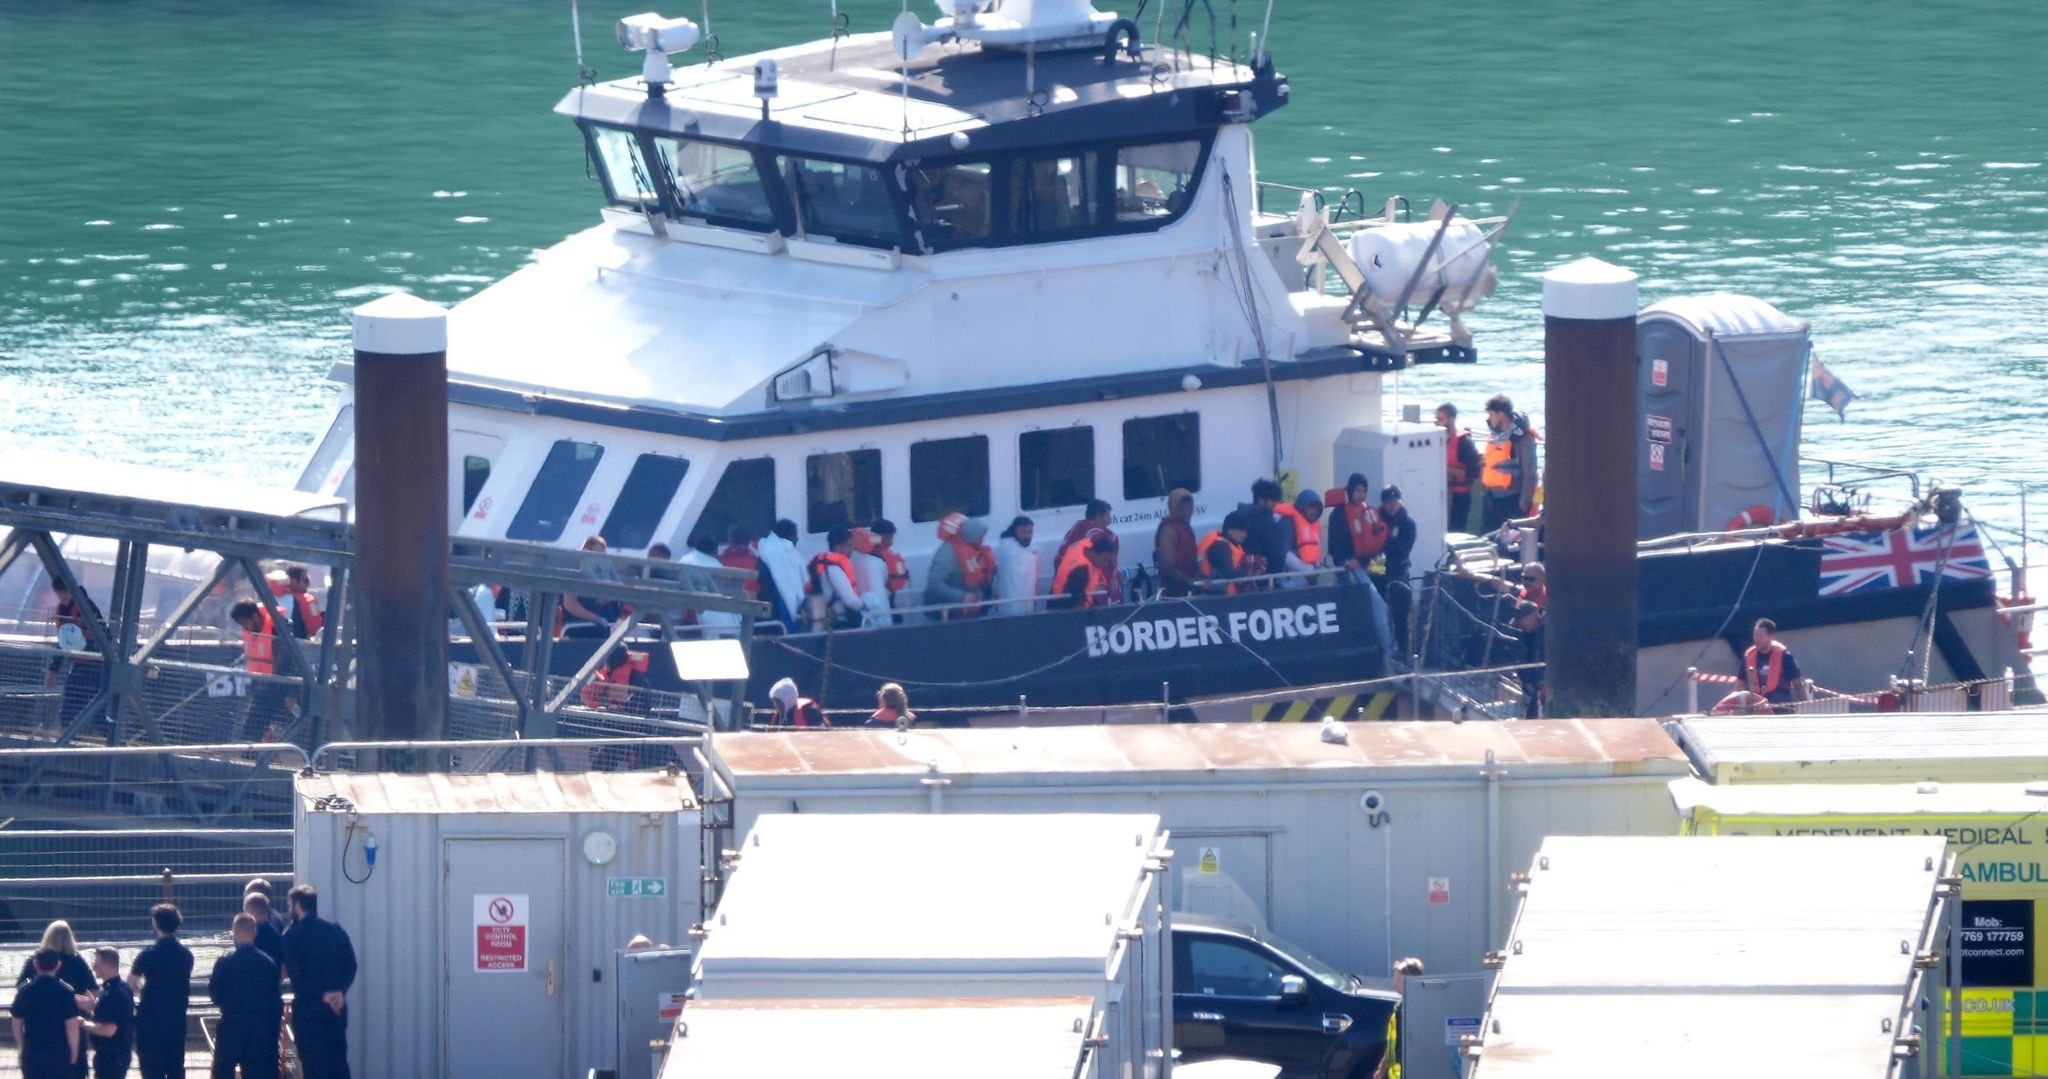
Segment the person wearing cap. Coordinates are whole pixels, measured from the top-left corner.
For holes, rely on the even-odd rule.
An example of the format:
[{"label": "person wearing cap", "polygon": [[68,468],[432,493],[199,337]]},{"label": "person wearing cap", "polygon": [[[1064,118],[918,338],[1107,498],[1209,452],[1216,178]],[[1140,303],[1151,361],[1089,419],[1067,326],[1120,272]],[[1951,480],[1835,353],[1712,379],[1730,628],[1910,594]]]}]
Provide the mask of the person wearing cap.
[{"label": "person wearing cap", "polygon": [[978,616],[981,612],[980,604],[989,597],[996,570],[996,555],[982,542],[987,530],[985,523],[958,513],[950,513],[940,520],[937,527],[938,543],[926,578],[925,599],[926,604],[947,606],[941,615],[948,620]]},{"label": "person wearing cap", "polygon": [[1378,516],[1387,531],[1382,553],[1384,562],[1383,582],[1406,581],[1411,573],[1411,556],[1417,537],[1417,524],[1404,507],[1400,488],[1390,485],[1381,490]]},{"label": "person wearing cap", "polygon": [[807,609],[811,615],[807,620],[816,628],[832,627],[847,628],[860,624],[864,605],[854,584],[855,574],[851,559],[853,533],[849,527],[842,525],[833,527],[827,534],[828,549],[811,559],[806,572]]},{"label": "person wearing cap", "polygon": [[1369,479],[1363,473],[1352,473],[1348,479],[1338,511],[1332,518],[1330,528],[1330,551],[1333,564],[1343,569],[1350,580],[1356,583],[1365,583],[1369,564],[1384,551],[1388,536],[1388,527],[1369,500]]},{"label": "person wearing cap", "polygon": [[1104,529],[1093,529],[1082,540],[1069,547],[1055,574],[1052,608],[1085,609],[1115,603],[1108,578],[1115,572],[1118,542],[1114,533]]},{"label": "person wearing cap", "polygon": [[1194,509],[1193,494],[1185,488],[1175,488],[1167,495],[1167,513],[1156,530],[1154,556],[1160,583],[1161,595],[1167,597],[1186,597],[1195,589],[1200,572],[1196,538],[1190,523]]}]

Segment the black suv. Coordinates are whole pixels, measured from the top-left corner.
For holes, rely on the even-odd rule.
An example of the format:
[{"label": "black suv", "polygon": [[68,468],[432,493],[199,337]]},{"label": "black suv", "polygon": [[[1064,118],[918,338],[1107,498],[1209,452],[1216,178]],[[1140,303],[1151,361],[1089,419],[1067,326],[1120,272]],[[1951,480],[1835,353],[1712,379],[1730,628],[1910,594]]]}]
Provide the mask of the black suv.
[{"label": "black suv", "polygon": [[1284,1079],[1372,1079],[1389,1053],[1390,1020],[1399,1013],[1400,999],[1387,982],[1371,983],[1341,971],[1267,931],[1242,923],[1177,911],[1172,916],[1174,952],[1174,1037],[1183,1063],[1219,1058],[1244,1059],[1280,1065]]}]

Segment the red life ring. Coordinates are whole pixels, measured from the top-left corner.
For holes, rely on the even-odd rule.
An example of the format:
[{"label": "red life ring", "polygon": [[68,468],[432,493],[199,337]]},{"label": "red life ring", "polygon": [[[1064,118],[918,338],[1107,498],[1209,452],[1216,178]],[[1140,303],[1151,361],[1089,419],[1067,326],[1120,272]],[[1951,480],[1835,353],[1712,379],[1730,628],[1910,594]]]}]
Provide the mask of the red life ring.
[{"label": "red life ring", "polygon": [[1746,508],[1729,521],[1723,530],[1731,532],[1770,525],[1776,522],[1775,511],[1767,505],[1757,504]]}]

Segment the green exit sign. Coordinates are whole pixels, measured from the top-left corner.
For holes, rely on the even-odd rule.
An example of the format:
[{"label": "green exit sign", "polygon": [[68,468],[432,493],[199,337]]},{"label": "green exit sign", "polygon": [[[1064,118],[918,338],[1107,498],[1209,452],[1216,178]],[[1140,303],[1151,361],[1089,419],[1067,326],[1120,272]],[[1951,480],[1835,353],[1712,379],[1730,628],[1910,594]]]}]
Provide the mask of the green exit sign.
[{"label": "green exit sign", "polygon": [[666,879],[661,877],[610,877],[607,881],[607,898],[663,897],[668,894]]}]

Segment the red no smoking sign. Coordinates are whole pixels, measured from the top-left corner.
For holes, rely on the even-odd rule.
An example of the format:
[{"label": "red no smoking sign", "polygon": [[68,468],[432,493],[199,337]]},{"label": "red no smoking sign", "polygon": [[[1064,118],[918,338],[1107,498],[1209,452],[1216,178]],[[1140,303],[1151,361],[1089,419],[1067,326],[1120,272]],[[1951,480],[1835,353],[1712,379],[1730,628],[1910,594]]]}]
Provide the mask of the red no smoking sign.
[{"label": "red no smoking sign", "polygon": [[521,972],[527,970],[528,895],[507,895],[476,894],[474,898],[474,919],[476,935],[475,968],[476,972]]}]

